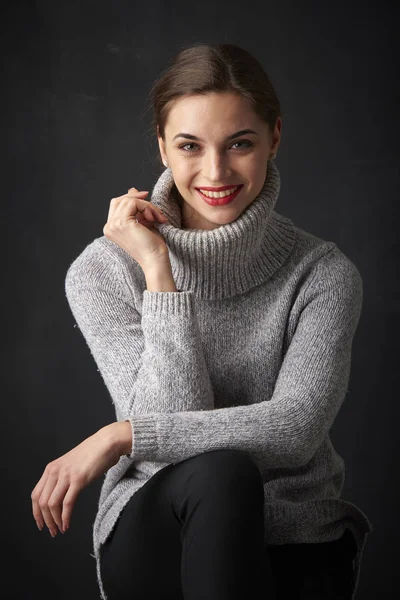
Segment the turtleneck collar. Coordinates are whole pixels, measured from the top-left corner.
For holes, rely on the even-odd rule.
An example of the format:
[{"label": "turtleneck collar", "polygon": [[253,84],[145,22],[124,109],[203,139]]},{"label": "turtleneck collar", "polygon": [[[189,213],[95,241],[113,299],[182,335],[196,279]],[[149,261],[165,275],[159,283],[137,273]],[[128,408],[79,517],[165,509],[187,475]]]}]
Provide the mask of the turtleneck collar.
[{"label": "turtleneck collar", "polygon": [[161,209],[170,221],[167,223],[154,225],[165,239],[168,248],[173,277],[178,291],[192,291],[196,297],[213,300],[227,298],[244,293],[268,280],[286,260],[294,247],[295,239],[295,229],[292,221],[274,211],[280,188],[280,174],[274,162],[269,160],[266,178],[261,192],[235,221],[211,230],[181,229],[182,216],[178,198],[178,191],[175,185],[171,169],[167,168],[160,176],[154,187],[150,201]]}]

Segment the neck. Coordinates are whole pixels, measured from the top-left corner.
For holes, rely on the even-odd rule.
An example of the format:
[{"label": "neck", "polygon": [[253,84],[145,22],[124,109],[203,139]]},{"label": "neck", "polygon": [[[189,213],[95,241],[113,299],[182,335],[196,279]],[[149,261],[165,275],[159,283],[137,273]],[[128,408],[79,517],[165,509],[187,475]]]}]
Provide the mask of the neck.
[{"label": "neck", "polygon": [[163,172],[156,184],[152,193],[151,202],[160,207],[169,219],[169,223],[155,225],[167,243],[174,281],[180,291],[193,291],[196,297],[212,300],[226,298],[245,293],[250,289],[268,280],[287,259],[295,244],[295,230],[292,221],[274,211],[280,188],[280,175],[276,166],[271,160],[268,165],[266,179],[261,191],[249,206],[231,223],[214,227],[210,230],[193,229],[194,220],[185,221],[185,203],[181,208],[177,198],[177,190],[170,168]]}]

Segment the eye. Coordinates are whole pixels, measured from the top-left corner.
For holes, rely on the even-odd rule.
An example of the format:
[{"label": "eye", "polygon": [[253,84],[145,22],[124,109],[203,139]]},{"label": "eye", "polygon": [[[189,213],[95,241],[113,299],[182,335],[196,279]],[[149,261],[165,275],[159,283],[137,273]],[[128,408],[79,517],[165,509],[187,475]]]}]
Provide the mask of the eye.
[{"label": "eye", "polygon": [[185,152],[191,152],[194,150],[185,150],[185,147],[190,146],[197,146],[197,144],[191,143],[187,143],[185,144],[184,144],[180,146],[179,145],[179,149],[183,150]]},{"label": "eye", "polygon": [[251,141],[247,140],[240,140],[242,141],[234,142],[233,146],[237,144],[246,144],[245,148],[251,147],[253,145]]},{"label": "eye", "polygon": [[[194,146],[198,147],[198,145],[194,143],[187,143],[179,146],[179,149],[184,151],[185,152],[194,152],[194,149],[187,149],[188,146]],[[248,140],[241,140],[236,142],[235,142],[231,145],[234,146],[238,144],[243,144],[245,145],[243,149],[253,146],[252,142]]]}]

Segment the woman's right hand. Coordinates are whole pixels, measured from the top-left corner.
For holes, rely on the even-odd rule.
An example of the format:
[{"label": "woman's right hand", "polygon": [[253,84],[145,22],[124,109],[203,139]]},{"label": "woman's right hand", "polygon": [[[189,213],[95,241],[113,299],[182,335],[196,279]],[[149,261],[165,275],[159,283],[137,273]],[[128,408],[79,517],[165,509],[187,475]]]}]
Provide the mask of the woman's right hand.
[{"label": "woman's right hand", "polygon": [[165,224],[168,220],[159,208],[144,199],[149,192],[144,190],[140,192],[135,188],[130,188],[127,194],[111,199],[107,221],[103,229],[103,235],[113,241],[127,252],[136,260],[144,271],[156,262],[168,258],[168,248],[163,237],[152,225],[156,222]]}]

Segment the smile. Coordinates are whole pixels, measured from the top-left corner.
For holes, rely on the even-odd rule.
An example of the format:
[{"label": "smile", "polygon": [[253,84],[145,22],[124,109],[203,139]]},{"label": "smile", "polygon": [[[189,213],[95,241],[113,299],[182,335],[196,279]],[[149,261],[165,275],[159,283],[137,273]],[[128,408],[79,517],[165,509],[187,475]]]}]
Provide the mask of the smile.
[{"label": "smile", "polygon": [[233,194],[241,185],[237,186],[233,186],[229,187],[225,186],[221,188],[212,189],[208,188],[195,188],[198,190],[204,195],[210,198],[222,198]]},{"label": "smile", "polygon": [[206,190],[203,188],[196,188],[196,190],[199,194],[202,199],[208,204],[212,206],[219,206],[227,204],[233,200],[238,194],[243,185],[233,186],[222,191],[217,192]]}]

